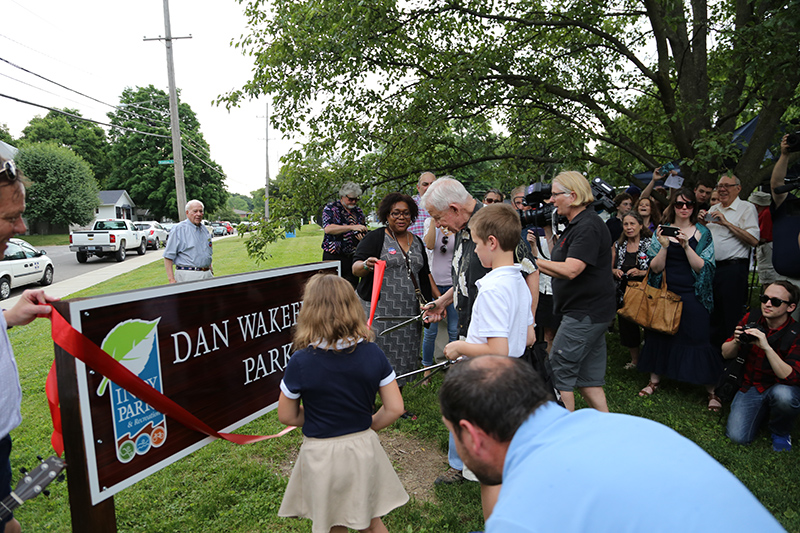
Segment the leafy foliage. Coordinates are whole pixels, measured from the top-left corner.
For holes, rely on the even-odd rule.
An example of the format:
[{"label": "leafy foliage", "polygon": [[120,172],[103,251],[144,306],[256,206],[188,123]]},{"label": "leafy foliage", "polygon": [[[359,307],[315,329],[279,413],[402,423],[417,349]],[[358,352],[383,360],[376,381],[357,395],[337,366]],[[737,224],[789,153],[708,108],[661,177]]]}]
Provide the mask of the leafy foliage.
[{"label": "leafy foliage", "polygon": [[0,123],[0,140],[9,144],[13,144],[13,139],[11,135],[8,126],[4,123]]},{"label": "leafy foliage", "polygon": [[[779,139],[778,127],[788,108],[796,103],[800,76],[796,58],[800,16],[798,1],[780,2],[636,2],[629,0],[555,3],[532,0],[485,2],[458,0],[419,2],[337,0],[277,1],[243,0],[251,31],[234,44],[254,58],[254,76],[244,87],[219,98],[219,102],[234,106],[240,99],[268,93],[274,98],[273,124],[284,131],[303,131],[326,153],[349,163],[343,165],[361,184],[406,183],[423,169],[451,173],[490,161],[492,173],[518,177],[518,183],[549,174],[555,166],[628,177],[634,168],[651,169],[671,159],[684,160],[684,174],[691,183],[700,177],[712,177],[730,161],[745,183],[745,193],[770,172],[762,164],[765,151]],[[729,153],[730,132],[757,113],[761,116],[756,132],[742,152]],[[464,121],[471,123],[468,131],[501,131],[474,144],[469,136],[449,136]]]},{"label": "leafy foliage", "polygon": [[49,143],[27,144],[20,149],[15,158],[16,164],[33,183],[27,191],[27,201],[26,216],[31,219],[44,221],[59,225],[87,225],[94,217],[94,210],[99,206],[98,187],[89,164],[70,149]]},{"label": "leafy foliage", "polygon": [[[32,119],[23,131],[23,135],[20,140],[22,146],[27,142],[50,142],[70,148],[90,165],[98,182],[102,185],[111,173],[111,167],[108,153],[110,147],[104,130],[98,126],[80,119],[73,118],[51,110],[45,117],[36,117]],[[81,117],[80,111],[66,108],[62,111]]]},{"label": "leafy foliage", "polygon": [[[112,142],[111,154],[113,168],[107,187],[125,189],[137,205],[149,208],[154,217],[178,219],[179,211],[177,204],[173,165],[158,165],[159,160],[174,159],[169,127],[169,110],[168,95],[151,85],[147,87],[126,88],[121,95],[121,109],[108,114],[113,125],[136,130],[142,133],[115,128],[108,134]],[[202,135],[199,122],[188,104],[179,102],[180,127],[184,158],[184,177],[187,200],[196,198],[203,202],[207,212],[213,212],[225,205],[228,195],[224,188],[224,176],[219,165],[210,160],[209,147]]]}]

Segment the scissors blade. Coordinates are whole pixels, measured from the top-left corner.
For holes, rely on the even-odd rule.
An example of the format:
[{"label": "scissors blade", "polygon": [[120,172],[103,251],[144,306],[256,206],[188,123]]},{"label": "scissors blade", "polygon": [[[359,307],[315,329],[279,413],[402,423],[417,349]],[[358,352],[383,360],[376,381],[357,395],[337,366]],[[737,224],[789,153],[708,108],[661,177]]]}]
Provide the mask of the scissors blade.
[{"label": "scissors blade", "polygon": [[416,316],[388,328],[381,332],[378,336],[382,336],[393,331],[415,322],[422,320],[422,314]]}]

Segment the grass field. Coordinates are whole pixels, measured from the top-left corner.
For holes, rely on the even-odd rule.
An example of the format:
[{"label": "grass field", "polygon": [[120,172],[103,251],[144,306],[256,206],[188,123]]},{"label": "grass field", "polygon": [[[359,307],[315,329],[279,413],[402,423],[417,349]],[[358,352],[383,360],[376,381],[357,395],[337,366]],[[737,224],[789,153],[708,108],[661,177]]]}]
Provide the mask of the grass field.
[{"label": "grass field", "polygon": [[53,235],[21,235],[20,238],[28,242],[33,246],[38,248],[42,247],[64,245],[69,245],[69,234],[55,234]]},{"label": "grass field", "polygon": [[[122,532],[207,532],[223,530],[242,533],[310,531],[310,522],[276,517],[287,479],[278,467],[301,442],[301,432],[295,431],[284,437],[244,447],[217,441],[115,496],[118,529]],[[706,394],[701,388],[667,381],[652,398],[638,398],[637,391],[647,383],[647,375],[621,369],[628,358],[627,349],[620,348],[616,334],[608,334],[609,360],[606,391],[610,410],[650,418],[667,425],[696,442],[741,479],[788,530],[800,533],[800,463],[795,452],[774,454],[766,431],[749,447],[733,445],[724,435],[724,420],[706,410]],[[29,326],[14,328],[9,332],[19,366],[23,390],[23,424],[13,432],[12,467],[34,466],[37,454],[45,456],[50,453],[49,436],[52,429],[44,393],[45,379],[53,356],[48,320],[39,320]],[[389,515],[385,521],[391,532],[465,532],[483,529],[477,483],[461,485],[435,488],[436,504],[414,500]],[[322,236],[318,226],[305,227],[294,237],[271,245],[272,259],[260,266],[247,257],[240,237],[215,243],[215,274],[223,275],[317,261],[321,255],[319,246]],[[404,389],[405,406],[419,415],[417,421],[401,420],[385,431],[399,431],[430,446],[446,449],[447,435],[441,421],[435,394],[441,382],[438,375],[431,387]],[[16,514],[26,531],[71,531],[66,484],[52,486],[52,495],[28,501]],[[91,296],[164,284],[163,263],[157,262],[73,295]],[[272,434],[282,429],[274,412],[242,428],[239,432],[250,434]],[[630,487],[630,491],[644,491],[657,482],[643,469],[640,483]],[[794,440],[800,444],[800,430],[795,427]],[[413,468],[413,464],[398,464],[397,468]]]}]

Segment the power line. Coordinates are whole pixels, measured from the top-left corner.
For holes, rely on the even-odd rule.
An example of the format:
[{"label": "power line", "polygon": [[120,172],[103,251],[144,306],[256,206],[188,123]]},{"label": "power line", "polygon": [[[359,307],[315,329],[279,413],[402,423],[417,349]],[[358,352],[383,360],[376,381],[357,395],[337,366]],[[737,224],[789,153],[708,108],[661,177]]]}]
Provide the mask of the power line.
[{"label": "power line", "polygon": [[145,132],[122,126],[106,123],[72,114],[59,109],[31,102],[15,97],[0,93],[0,97],[3,97],[21,103],[44,109],[64,115],[75,119],[93,123],[100,125],[149,136],[152,136],[169,139],[170,135],[165,135],[148,132]]}]

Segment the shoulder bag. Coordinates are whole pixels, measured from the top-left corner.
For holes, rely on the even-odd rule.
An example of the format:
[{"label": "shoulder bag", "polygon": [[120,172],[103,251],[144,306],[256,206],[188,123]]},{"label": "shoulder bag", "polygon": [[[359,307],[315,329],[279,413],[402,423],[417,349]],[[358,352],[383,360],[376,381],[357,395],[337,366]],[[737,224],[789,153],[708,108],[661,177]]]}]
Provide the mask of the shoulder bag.
[{"label": "shoulder bag", "polygon": [[667,290],[666,277],[662,276],[661,288],[652,287],[648,283],[650,268],[642,281],[638,282],[629,282],[625,291],[623,307],[617,311],[619,315],[643,327],[663,334],[674,335],[678,330],[681,318],[683,303],[678,295]]}]

